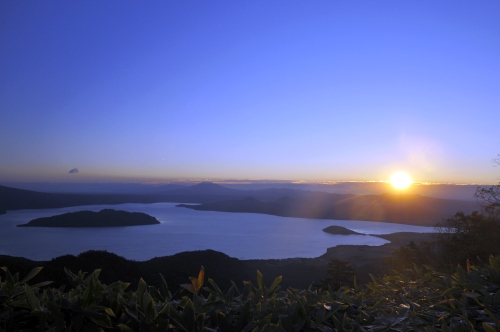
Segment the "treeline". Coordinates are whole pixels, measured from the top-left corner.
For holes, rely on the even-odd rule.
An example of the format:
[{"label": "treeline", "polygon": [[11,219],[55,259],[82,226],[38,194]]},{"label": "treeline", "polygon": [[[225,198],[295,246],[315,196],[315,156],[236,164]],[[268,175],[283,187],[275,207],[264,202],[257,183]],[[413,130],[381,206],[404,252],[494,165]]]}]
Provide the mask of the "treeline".
[{"label": "treeline", "polygon": [[180,284],[186,281],[192,273],[202,265],[206,266],[211,277],[219,281],[220,287],[227,290],[231,287],[231,280],[245,280],[254,275],[255,270],[245,262],[229,256],[223,253],[211,250],[184,252],[173,255],[154,258],[147,261],[133,261],[106,251],[97,251],[93,250],[82,253],[76,256],[72,255],[65,255],[46,261],[35,261],[24,258],[0,255],[0,265],[24,275],[34,268],[40,266],[44,268],[31,280],[36,283],[51,280],[53,287],[67,286],[68,281],[64,272],[65,268],[75,271],[93,271],[97,269],[101,270],[100,280],[107,284],[120,280],[131,284],[131,288],[136,286],[141,277],[153,284],[157,285],[161,283],[160,273],[164,275],[167,282],[176,291]]},{"label": "treeline", "polygon": [[394,269],[399,270],[411,267],[412,263],[424,264],[449,271],[453,270],[458,264],[464,265],[467,261],[471,264],[480,264],[487,261],[490,255],[500,255],[500,185],[487,188],[478,188],[476,195],[482,202],[482,210],[467,214],[461,212],[437,225],[437,232],[433,241],[417,243],[411,242],[395,251],[388,262]]}]

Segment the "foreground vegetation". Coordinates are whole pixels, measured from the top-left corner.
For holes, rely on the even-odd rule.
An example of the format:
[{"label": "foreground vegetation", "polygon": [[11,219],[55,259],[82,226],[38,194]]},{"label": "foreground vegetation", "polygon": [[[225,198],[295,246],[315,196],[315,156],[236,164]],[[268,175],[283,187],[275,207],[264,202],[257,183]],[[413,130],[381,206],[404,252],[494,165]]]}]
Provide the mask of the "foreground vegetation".
[{"label": "foreground vegetation", "polygon": [[487,265],[458,267],[453,274],[440,273],[431,267],[415,267],[379,278],[373,276],[372,282],[364,285],[345,286],[335,291],[331,289],[295,289],[279,290],[280,276],[269,287],[265,287],[262,275],[257,271],[257,285],[245,281],[241,290],[235,284],[226,292],[222,292],[214,281],[210,279],[206,283],[203,267],[198,276],[173,295],[164,280],[159,287],[149,286],[141,279],[136,290],[128,290],[130,284],[119,281],[106,285],[99,281],[100,269],[89,274],[64,271],[72,287],[67,292],[63,287],[50,289],[48,281],[32,285],[28,283],[42,268],[36,268],[20,280],[19,274],[12,275],[7,268],[2,268],[4,276],[0,281],[0,331],[168,331],[409,331],[497,331],[500,326],[500,257],[491,256]]},{"label": "foreground vegetation", "polygon": [[412,242],[393,253],[389,263],[393,268],[398,270],[410,267],[412,263],[431,265],[450,272],[459,264],[468,260],[475,265],[488,260],[489,255],[500,255],[500,183],[499,185],[483,188],[478,188],[476,196],[482,203],[482,210],[467,214],[459,212],[453,217],[445,220],[437,225],[437,232],[434,240],[417,244]]}]

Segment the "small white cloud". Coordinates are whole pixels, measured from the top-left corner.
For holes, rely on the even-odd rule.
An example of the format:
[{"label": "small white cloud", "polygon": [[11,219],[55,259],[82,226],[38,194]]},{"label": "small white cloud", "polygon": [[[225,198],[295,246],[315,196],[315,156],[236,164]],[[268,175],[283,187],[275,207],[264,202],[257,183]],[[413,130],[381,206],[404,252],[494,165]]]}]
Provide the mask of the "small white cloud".
[{"label": "small white cloud", "polygon": [[76,168],[72,169],[69,171],[69,174],[79,173],[79,170]]}]

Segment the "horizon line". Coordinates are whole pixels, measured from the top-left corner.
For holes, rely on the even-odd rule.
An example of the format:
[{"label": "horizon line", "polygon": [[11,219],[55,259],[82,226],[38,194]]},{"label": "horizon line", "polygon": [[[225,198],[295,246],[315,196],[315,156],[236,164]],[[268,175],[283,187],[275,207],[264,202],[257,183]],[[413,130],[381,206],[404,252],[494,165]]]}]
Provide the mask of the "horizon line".
[{"label": "horizon line", "polygon": [[[282,180],[260,179],[255,180],[245,179],[171,179],[173,180],[142,181],[138,180],[124,181],[113,180],[103,181],[69,181],[65,180],[51,181],[0,181],[0,184],[30,183],[35,184],[72,184],[76,185],[81,184],[129,184],[152,185],[183,184],[196,184],[204,182],[209,182],[217,184],[233,185],[272,184],[312,185],[323,185],[327,186],[347,183],[366,184],[372,184],[381,183],[390,184],[390,180],[317,180],[313,181],[299,180]],[[416,181],[411,184],[414,185],[420,186],[437,185],[471,186],[491,186],[498,185],[498,183],[464,183],[442,182],[436,182]]]}]

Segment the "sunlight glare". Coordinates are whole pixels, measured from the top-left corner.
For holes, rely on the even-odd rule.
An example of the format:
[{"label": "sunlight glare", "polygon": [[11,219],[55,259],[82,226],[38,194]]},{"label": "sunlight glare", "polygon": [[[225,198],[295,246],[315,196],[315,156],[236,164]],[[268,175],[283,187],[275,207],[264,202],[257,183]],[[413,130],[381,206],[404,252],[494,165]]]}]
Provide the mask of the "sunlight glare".
[{"label": "sunlight glare", "polygon": [[404,189],[406,188],[413,183],[412,179],[411,178],[407,173],[402,172],[398,172],[394,174],[393,174],[390,180],[390,183],[397,189]]}]

